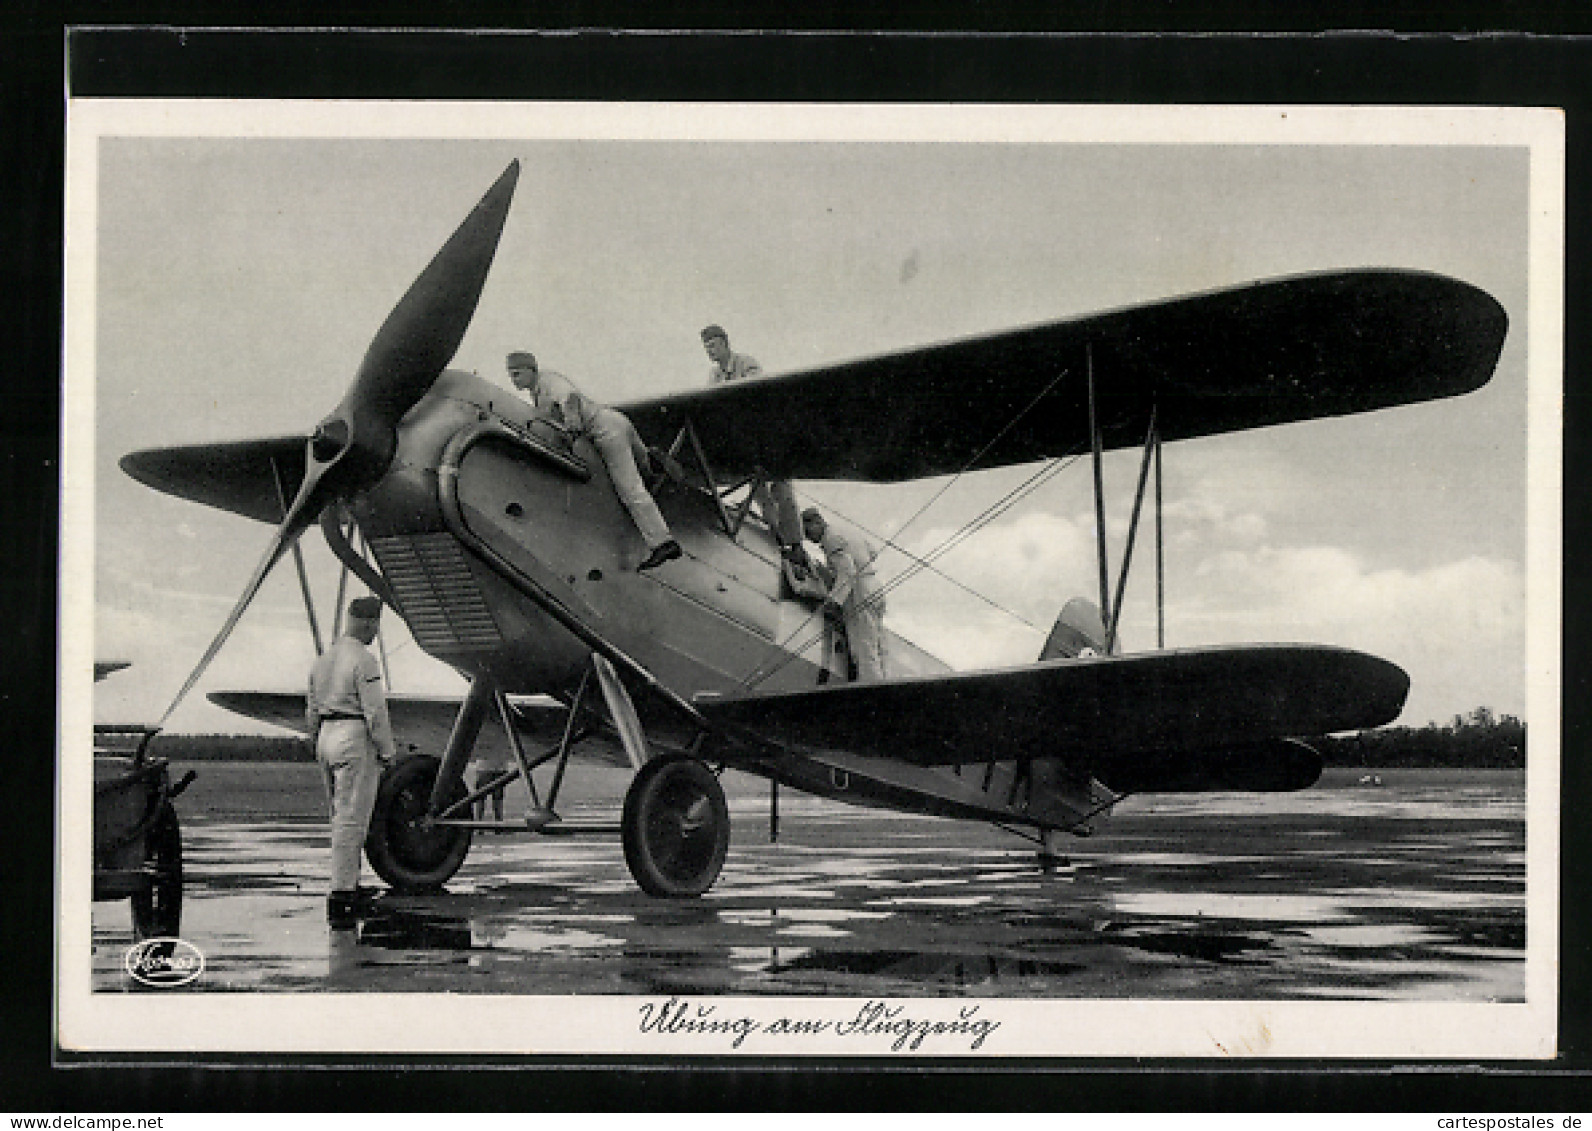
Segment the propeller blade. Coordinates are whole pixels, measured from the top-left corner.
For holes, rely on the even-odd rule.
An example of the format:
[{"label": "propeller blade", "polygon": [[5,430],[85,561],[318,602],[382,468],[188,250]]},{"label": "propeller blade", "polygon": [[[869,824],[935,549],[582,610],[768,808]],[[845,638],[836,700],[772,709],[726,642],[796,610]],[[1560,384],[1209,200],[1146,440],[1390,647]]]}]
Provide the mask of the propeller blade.
[{"label": "propeller blade", "polygon": [[227,640],[273,567],[297,542],[306,529],[314,523],[328,500],[320,487],[325,468],[312,462],[299,492],[228,617],[160,719],[156,729],[163,728],[170,717],[199,680]]},{"label": "propeller blade", "polygon": [[392,428],[422,399],[457,351],[476,308],[501,235],[521,166],[517,160],[512,162],[399,301],[373,339],[343,405],[360,418],[369,414]]},{"label": "propeller blade", "polygon": [[520,170],[519,161],[513,161],[405,293],[376,334],[343,401],[316,429],[305,448],[305,473],[298,493],[228,618],[160,720],[162,727],[200,678],[228,638],[270,571],[333,499],[359,490],[383,475],[396,448],[398,423],[427,393],[457,351],[475,311],[500,239]]}]

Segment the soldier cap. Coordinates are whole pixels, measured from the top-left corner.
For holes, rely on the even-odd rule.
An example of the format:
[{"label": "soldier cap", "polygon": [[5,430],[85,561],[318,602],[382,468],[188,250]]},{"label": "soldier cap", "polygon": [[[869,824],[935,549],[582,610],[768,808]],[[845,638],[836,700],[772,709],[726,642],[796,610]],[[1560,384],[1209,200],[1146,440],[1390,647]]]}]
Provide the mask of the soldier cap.
[{"label": "soldier cap", "polygon": [[527,368],[534,371],[539,369],[537,361],[534,355],[528,351],[515,351],[507,354],[506,369]]},{"label": "soldier cap", "polygon": [[354,599],[348,607],[348,615],[351,620],[379,621],[383,603],[373,595]]},{"label": "soldier cap", "polygon": [[728,336],[725,330],[720,326],[716,324],[710,324],[701,331],[701,337],[704,342],[717,338],[728,341]]}]

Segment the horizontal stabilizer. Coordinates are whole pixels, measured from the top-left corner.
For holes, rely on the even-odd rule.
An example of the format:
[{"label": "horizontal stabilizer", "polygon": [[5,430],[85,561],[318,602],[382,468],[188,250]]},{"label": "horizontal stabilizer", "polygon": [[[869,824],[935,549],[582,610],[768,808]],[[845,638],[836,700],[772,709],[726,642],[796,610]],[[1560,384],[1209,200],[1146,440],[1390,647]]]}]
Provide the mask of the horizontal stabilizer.
[{"label": "horizontal stabilizer", "polygon": [[1153,407],[1161,438],[1174,441],[1313,419],[1341,416],[1464,394],[1489,381],[1504,343],[1508,318],[1494,298],[1469,284],[1439,275],[1400,270],[1357,270],[1292,277],[703,389],[621,406],[648,442],[666,445],[689,420],[721,477],[732,479],[762,471],[778,478],[891,482],[1067,456],[1090,448],[1089,374],[1094,374],[1103,445],[1110,449],[1141,446]]},{"label": "horizontal stabilizer", "polygon": [[1352,650],[1309,644],[1218,647],[1050,661],[1020,668],[907,678],[875,683],[830,684],[808,690],[723,697],[699,694],[694,703],[710,720],[768,744],[813,752],[842,751],[922,765],[953,765],[1026,758],[1060,758],[1079,771],[1131,765],[1123,759],[1153,751],[1166,754],[1234,749],[1381,725],[1397,718],[1409,689],[1408,676],[1395,664]]}]

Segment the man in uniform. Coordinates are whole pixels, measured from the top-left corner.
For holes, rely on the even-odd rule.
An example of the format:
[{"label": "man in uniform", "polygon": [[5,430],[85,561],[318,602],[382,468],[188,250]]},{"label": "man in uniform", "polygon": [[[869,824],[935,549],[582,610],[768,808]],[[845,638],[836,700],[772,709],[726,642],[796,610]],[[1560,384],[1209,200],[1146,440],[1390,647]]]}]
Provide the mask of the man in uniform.
[{"label": "man in uniform", "polygon": [[853,680],[854,672],[845,638],[845,628],[838,611],[824,608],[835,574],[826,564],[811,559],[799,547],[796,552],[785,554],[781,564],[785,583],[791,592],[807,600],[817,603],[822,613],[821,657],[817,683],[821,685],[836,680],[843,682]]},{"label": "man in uniform", "polygon": [[704,347],[713,364],[710,368],[709,386],[740,379],[762,377],[763,371],[758,362],[748,355],[735,353],[731,350],[726,331],[715,323],[700,331]]},{"label": "man in uniform", "polygon": [[885,676],[883,627],[884,599],[873,568],[874,550],[862,538],[849,539],[828,525],[817,508],[808,508],[801,516],[805,536],[820,545],[834,574],[824,605],[826,613],[838,613],[844,623],[846,639],[856,670],[857,682],[883,680]]},{"label": "man in uniform", "polygon": [[[770,480],[758,492],[759,509],[782,548],[789,550],[800,546],[799,511],[791,484],[785,480]],[[753,357],[731,351],[726,331],[720,325],[712,324],[700,331],[704,347],[713,364],[709,373],[709,386],[744,379],[763,377],[763,369]]]},{"label": "man in uniform", "polygon": [[361,597],[350,602],[346,631],[316,661],[310,674],[307,701],[307,721],[325,782],[330,812],[331,838],[331,867],[327,909],[328,923],[335,928],[354,927],[360,900],[358,885],[362,851],[376,797],[381,771],[395,760],[395,747],[383,685],[375,658],[368,649],[378,630],[381,603],[376,597]]},{"label": "man in uniform", "polygon": [[576,438],[587,435],[603,460],[617,494],[647,544],[649,553],[637,568],[642,572],[681,557],[683,552],[642,480],[639,467],[650,463],[650,455],[629,419],[619,412],[585,398],[562,373],[541,370],[534,355],[524,350],[508,354],[506,364],[513,386],[525,393],[542,414]]}]

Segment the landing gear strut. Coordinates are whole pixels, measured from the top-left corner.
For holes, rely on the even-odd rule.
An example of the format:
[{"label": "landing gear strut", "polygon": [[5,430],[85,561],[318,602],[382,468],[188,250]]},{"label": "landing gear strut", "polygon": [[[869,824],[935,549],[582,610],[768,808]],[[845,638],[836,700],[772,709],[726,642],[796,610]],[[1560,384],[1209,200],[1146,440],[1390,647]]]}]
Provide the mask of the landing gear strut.
[{"label": "landing gear strut", "polygon": [[729,845],[730,823],[724,792],[716,776],[700,760],[679,756],[664,756],[648,762],[635,776],[626,794],[621,829],[626,862],[637,884],[649,895],[673,898],[699,897],[712,886],[722,867]]},{"label": "landing gear strut", "polygon": [[1061,844],[1061,831],[1056,829],[1045,829],[1040,833],[1038,856],[1039,867],[1043,871],[1049,872],[1068,866],[1069,860],[1063,852]]},{"label": "landing gear strut", "polygon": [[[420,891],[437,889],[458,872],[470,848],[472,836],[471,828],[436,824],[427,814],[439,767],[438,759],[428,756],[412,756],[402,760],[383,773],[365,845],[366,856],[379,876],[398,891]],[[447,804],[452,804],[466,796],[463,783],[456,783]]]}]

